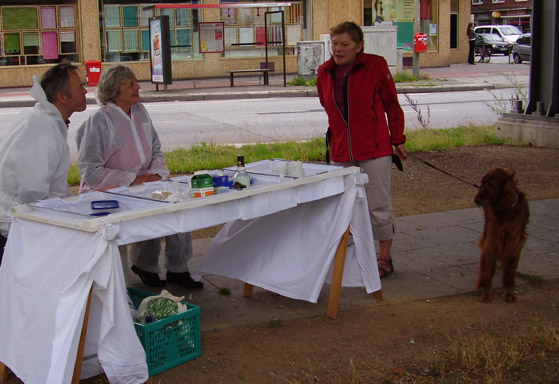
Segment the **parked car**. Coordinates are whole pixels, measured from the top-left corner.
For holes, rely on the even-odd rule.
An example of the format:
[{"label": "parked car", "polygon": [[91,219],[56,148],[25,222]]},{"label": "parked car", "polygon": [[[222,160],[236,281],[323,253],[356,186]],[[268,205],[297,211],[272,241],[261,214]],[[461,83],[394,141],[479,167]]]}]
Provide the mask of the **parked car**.
[{"label": "parked car", "polygon": [[494,34],[500,36],[504,40],[510,43],[515,43],[518,38],[522,33],[517,27],[510,25],[486,25],[482,26],[478,26],[473,29],[478,34]]},{"label": "parked car", "polygon": [[507,55],[509,54],[510,44],[502,39],[498,35],[490,34],[479,34],[476,38],[476,46],[484,45],[489,47],[491,49],[491,53],[494,54],[498,53],[502,54]]},{"label": "parked car", "polygon": [[531,61],[531,34],[527,33],[520,36],[517,41],[512,47],[512,53],[514,62],[518,64],[522,63],[522,61]]}]

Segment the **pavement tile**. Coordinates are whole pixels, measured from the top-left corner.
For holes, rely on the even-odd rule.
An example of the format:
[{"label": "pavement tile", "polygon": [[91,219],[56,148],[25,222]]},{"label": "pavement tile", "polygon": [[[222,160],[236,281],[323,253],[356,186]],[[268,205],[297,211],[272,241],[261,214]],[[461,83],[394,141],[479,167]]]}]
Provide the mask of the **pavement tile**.
[{"label": "pavement tile", "polygon": [[[383,286],[383,300],[388,304],[393,303],[397,303],[427,299],[435,297],[454,295],[462,292],[455,288],[434,279],[429,276],[417,272],[401,273],[397,271],[395,273],[382,280]],[[342,297],[344,293],[342,290]]]}]

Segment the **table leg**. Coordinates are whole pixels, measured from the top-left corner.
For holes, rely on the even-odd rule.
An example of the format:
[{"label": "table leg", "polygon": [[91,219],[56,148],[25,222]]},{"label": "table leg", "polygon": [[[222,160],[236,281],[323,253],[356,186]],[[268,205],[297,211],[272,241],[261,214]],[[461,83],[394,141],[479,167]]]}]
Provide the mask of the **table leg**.
[{"label": "table leg", "polygon": [[[78,384],[80,381],[80,377],[86,338],[88,320],[90,308],[92,293],[92,287],[89,293],[80,337],[74,370],[72,381],[72,384]],[[0,363],[0,384],[7,382],[8,368],[1,361]]]},{"label": "table leg", "polygon": [[0,383],[5,383],[7,380],[8,373],[8,369],[5,365],[4,363],[0,362]]},{"label": "table leg", "polygon": [[329,296],[329,299],[326,317],[332,319],[336,319],[338,314],[339,304],[344,267],[348,243],[350,227],[348,226],[339,243],[335,256],[333,272]]},{"label": "table leg", "polygon": [[246,297],[250,298],[252,297],[253,289],[253,285],[251,284],[245,283],[244,286],[243,296]]},{"label": "table leg", "polygon": [[71,383],[74,384],[79,384],[83,359],[83,355],[85,346],[86,337],[88,321],[89,314],[91,302],[92,292],[93,287],[91,287],[89,293],[85,311],[83,323],[79,341],[77,354],[74,368],[73,377]]},{"label": "table leg", "polygon": [[371,293],[371,295],[372,297],[377,300],[382,301],[383,299],[382,289],[379,290]]}]

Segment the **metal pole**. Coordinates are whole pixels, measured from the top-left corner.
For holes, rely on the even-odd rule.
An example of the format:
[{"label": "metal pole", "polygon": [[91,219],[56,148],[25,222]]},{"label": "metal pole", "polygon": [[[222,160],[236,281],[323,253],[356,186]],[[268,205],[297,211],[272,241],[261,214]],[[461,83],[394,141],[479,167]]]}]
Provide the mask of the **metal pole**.
[{"label": "metal pole", "polygon": [[[420,4],[419,0],[414,0],[414,35],[420,32]],[[419,53],[415,52],[413,54],[413,76],[417,78],[419,78],[419,69],[420,65],[419,60]]]},{"label": "metal pole", "polygon": [[265,19],[264,17],[265,23],[265,57],[266,69],[270,68],[269,67],[268,60],[268,34],[267,17],[269,13],[267,12],[265,12]]},{"label": "metal pole", "polygon": [[285,25],[284,12],[285,11],[281,10],[282,24],[282,43],[283,63],[283,79],[284,87],[286,87],[286,44]]}]

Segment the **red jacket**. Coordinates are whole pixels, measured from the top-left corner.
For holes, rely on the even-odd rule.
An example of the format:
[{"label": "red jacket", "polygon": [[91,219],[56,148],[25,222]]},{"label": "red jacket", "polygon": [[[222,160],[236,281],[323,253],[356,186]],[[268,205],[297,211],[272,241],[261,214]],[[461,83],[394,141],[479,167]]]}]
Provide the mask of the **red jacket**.
[{"label": "red jacket", "polygon": [[334,99],[334,88],[335,64],[333,58],[319,66],[317,82],[319,99],[327,114],[331,133],[330,145],[332,160],[341,162],[358,161],[393,155],[393,146],[405,143],[406,139],[404,132],[404,115],[398,101],[396,88],[385,59],[381,56],[363,53],[359,53],[356,58],[353,69],[347,77],[344,89],[344,97],[348,119],[346,120],[337,106]]}]

